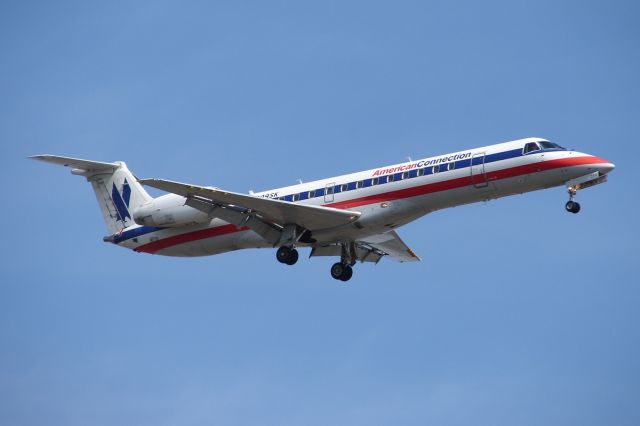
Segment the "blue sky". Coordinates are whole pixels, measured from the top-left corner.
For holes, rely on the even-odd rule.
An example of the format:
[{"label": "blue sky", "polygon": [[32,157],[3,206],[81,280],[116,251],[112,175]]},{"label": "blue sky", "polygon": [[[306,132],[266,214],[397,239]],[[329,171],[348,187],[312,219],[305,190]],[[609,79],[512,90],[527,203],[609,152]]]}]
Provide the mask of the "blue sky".
[{"label": "blue sky", "polygon": [[[640,423],[639,252],[637,162],[640,127],[640,7],[633,1],[387,2],[4,2],[0,6],[0,133],[5,195],[0,215],[5,225],[0,290],[0,423],[10,425],[199,425],[203,424],[324,425],[418,424],[633,425]],[[530,136],[538,136],[609,159],[618,165],[607,184],[580,192],[581,214],[564,213],[565,191],[559,188],[434,213],[399,230],[402,237],[424,260],[416,264],[357,265],[353,280],[346,286],[329,278],[330,259],[305,259],[290,268],[277,263],[272,250],[254,250],[196,259],[174,259],[133,253],[101,242],[105,229],[89,185],[62,169],[24,159],[31,154],[50,153],[107,161],[124,160],[139,177],[160,177],[241,191],[260,190],[333,175]]]}]

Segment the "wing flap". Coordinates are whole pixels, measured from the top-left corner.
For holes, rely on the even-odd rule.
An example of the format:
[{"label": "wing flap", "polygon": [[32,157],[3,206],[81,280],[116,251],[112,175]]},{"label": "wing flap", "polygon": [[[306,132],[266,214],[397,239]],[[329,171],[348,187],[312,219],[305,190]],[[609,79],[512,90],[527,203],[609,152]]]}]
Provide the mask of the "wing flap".
[{"label": "wing flap", "polygon": [[358,242],[372,247],[384,253],[393,259],[402,262],[406,262],[421,261],[420,257],[415,254],[412,249],[408,247],[395,231],[390,231],[383,234],[379,234],[365,238],[359,241]]},{"label": "wing flap", "polygon": [[[355,259],[361,262],[373,262],[377,263],[382,257],[387,256],[399,262],[407,262],[420,261],[421,259],[406,245],[395,231],[390,231],[385,233],[373,235],[354,242],[355,248]],[[309,257],[326,256],[340,257],[342,253],[342,248],[341,243],[336,242],[332,243],[314,246]]]},{"label": "wing flap", "polygon": [[211,188],[193,185],[160,179],[145,179],[138,181],[142,184],[187,197],[201,197],[219,205],[242,207],[260,215],[269,221],[282,225],[289,224],[297,224],[311,231],[331,228],[351,223],[359,218],[360,212],[343,210],[320,206],[296,204],[274,199],[264,198]]},{"label": "wing flap", "polygon": [[[357,261],[362,262],[371,262],[376,263],[386,254],[375,249],[360,244],[356,241],[355,250],[355,256]],[[319,245],[314,247],[309,257],[340,257],[342,252],[341,246],[337,243],[331,243],[333,244]]]}]

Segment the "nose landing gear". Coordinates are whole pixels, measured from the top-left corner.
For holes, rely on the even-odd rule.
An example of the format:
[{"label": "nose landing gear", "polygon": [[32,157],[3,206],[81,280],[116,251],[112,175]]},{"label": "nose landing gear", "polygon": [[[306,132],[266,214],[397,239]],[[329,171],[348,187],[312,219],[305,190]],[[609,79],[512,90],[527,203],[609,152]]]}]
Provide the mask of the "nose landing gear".
[{"label": "nose landing gear", "polygon": [[580,205],[578,202],[574,201],[573,200],[576,195],[577,191],[574,187],[570,186],[569,188],[568,186],[569,200],[565,206],[566,211],[571,212],[569,213],[577,214],[580,210]]}]

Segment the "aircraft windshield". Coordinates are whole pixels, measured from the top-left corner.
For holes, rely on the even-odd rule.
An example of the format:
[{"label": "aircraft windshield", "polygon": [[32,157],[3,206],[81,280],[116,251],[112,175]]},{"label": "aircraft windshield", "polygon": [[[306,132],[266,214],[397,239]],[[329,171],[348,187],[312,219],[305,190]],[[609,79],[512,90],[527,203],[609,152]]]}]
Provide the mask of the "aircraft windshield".
[{"label": "aircraft windshield", "polygon": [[555,143],[550,142],[546,141],[540,141],[539,143],[543,150],[544,149],[557,149],[566,150],[565,148]]}]

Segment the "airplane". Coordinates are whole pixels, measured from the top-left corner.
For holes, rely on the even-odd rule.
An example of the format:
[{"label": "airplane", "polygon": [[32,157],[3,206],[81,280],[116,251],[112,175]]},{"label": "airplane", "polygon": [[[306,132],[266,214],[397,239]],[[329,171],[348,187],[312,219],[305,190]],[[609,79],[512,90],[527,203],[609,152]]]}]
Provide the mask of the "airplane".
[{"label": "airplane", "polygon": [[[429,213],[443,209],[558,186],[566,186],[569,196],[564,208],[571,213],[579,213],[580,205],[575,199],[577,191],[605,182],[616,165],[597,156],[566,149],[543,138],[526,138],[422,159],[255,193],[243,194],[208,186],[202,186],[161,179],[137,179],[123,162],[101,162],[51,155],[37,155],[29,158],[73,168],[70,173],[85,177],[92,185],[109,232],[103,240],[137,252],[171,256],[203,256],[250,248],[277,248],[276,257],[281,264],[294,265],[299,258],[297,247],[311,247],[310,257],[325,256],[340,257],[330,268],[332,278],[345,282],[351,279],[356,262],[379,262],[384,256],[404,263],[421,260],[398,235],[396,229]],[[160,189],[169,194],[153,198],[145,191],[144,186]]]}]

